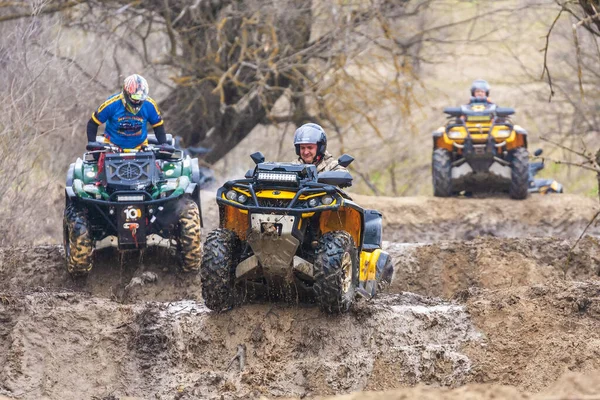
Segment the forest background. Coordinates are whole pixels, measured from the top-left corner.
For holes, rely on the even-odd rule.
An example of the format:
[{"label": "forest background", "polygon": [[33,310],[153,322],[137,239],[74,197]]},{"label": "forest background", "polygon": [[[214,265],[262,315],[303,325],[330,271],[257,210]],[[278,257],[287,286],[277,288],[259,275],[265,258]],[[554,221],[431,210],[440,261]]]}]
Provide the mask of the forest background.
[{"label": "forest background", "polygon": [[69,0],[51,1],[29,0],[0,2],[0,194],[0,245],[61,242],[65,175],[70,163],[83,153],[86,141],[85,126],[93,110],[119,88],[124,77],[135,72],[148,78],[151,96],[159,102],[168,132],[182,136],[188,145],[203,145],[214,149],[204,161],[214,168],[218,182],[241,176],[252,165],[249,154],[260,149],[269,160],[294,160],[293,130],[303,122],[320,122],[328,132],[329,149],[334,155],[353,154],[354,193],[391,196],[431,195],[431,133],[444,123],[443,107],[467,103],[471,81],[480,77],[491,82],[493,102],[516,109],[515,122],[530,131],[530,152],[542,146],[548,161],[541,175],[559,180],[568,192],[598,197],[595,172],[573,165],[552,163],[548,159],[580,164],[582,157],[544,141],[542,137],[583,153],[594,153],[600,146],[598,135],[600,66],[596,1],[514,0],[429,0],[411,1],[353,0],[314,1],[150,0],[145,1]]}]

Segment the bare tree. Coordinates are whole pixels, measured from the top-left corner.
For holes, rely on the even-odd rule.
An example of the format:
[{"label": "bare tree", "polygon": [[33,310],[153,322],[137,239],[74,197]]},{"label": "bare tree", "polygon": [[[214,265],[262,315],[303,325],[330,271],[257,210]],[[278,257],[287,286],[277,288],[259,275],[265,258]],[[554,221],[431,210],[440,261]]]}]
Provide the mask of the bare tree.
[{"label": "bare tree", "polygon": [[[390,83],[387,95],[410,98],[411,87],[403,85],[402,81],[413,77],[412,70],[418,59],[419,43],[427,37],[426,31],[400,37],[395,32],[398,22],[415,16],[428,7],[430,0],[389,2],[381,0],[371,0],[366,2],[293,0],[270,1],[262,0],[235,1],[231,0],[149,0],[142,3],[133,3],[123,0],[65,0],[46,4],[38,13],[63,11],[69,26],[100,35],[110,42],[119,44],[115,49],[116,71],[121,74],[118,55],[127,52],[137,55],[158,77],[168,70],[172,77],[167,84],[173,89],[160,104],[168,116],[170,129],[184,136],[187,143],[208,145],[212,150],[207,161],[216,161],[244,138],[258,124],[316,121],[326,123],[340,134],[340,108],[350,106],[368,122],[376,133],[380,135],[366,107],[340,97],[340,81],[352,87],[352,96],[371,95],[364,91],[365,82],[347,72],[365,60],[358,60],[366,47],[375,45],[397,70],[397,79]],[[0,20],[21,18],[28,13],[25,9],[12,5]],[[288,105],[285,113],[275,112],[274,105],[283,97]]]}]

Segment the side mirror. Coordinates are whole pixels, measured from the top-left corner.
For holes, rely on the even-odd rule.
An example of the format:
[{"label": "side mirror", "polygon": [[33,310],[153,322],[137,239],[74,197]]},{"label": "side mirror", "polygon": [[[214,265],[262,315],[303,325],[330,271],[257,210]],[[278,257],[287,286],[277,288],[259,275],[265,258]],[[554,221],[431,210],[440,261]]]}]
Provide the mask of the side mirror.
[{"label": "side mirror", "polygon": [[255,164],[259,164],[265,161],[265,159],[264,155],[260,152],[256,152],[250,155]]},{"label": "side mirror", "polygon": [[248,179],[253,178],[254,174],[254,170],[252,169],[250,169],[246,172],[245,177],[246,178]]},{"label": "side mirror", "polygon": [[345,154],[338,158],[338,164],[346,168],[347,167],[354,161],[354,158],[351,156],[347,154]]},{"label": "side mirror", "polygon": [[539,156],[543,153],[543,150],[540,148],[538,149],[534,152],[534,156],[538,157]]}]

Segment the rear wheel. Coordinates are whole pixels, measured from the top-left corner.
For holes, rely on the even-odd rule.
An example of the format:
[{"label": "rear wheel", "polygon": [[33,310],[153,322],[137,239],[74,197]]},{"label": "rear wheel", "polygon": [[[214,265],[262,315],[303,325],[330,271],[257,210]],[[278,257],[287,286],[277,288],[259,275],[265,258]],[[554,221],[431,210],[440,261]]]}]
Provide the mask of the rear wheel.
[{"label": "rear wheel", "polygon": [[335,231],[324,234],[319,241],[315,263],[315,280],[314,289],[316,300],[321,309],[329,313],[339,313],[348,311],[354,300],[356,287],[359,281],[359,266],[357,250],[352,237],[345,231]]},{"label": "rear wheel", "polygon": [[529,154],[526,148],[521,147],[514,150],[512,155],[511,168],[511,181],[509,189],[509,194],[512,199],[524,199],[528,196],[529,180]]},{"label": "rear wheel", "polygon": [[63,221],[63,242],[65,253],[67,270],[73,277],[82,276],[86,276],[92,268],[93,241],[92,241],[88,218],[84,210],[78,208],[75,204],[68,202],[65,209]]},{"label": "rear wheel", "polygon": [[235,275],[235,270],[237,263],[239,244],[239,240],[237,236],[233,231],[226,229],[216,229],[208,234],[204,247],[204,252],[200,271],[202,284],[202,296],[207,307],[212,310],[219,311],[232,307],[234,305]]},{"label": "rear wheel", "polygon": [[197,205],[192,199],[186,199],[179,216],[179,222],[178,253],[180,264],[180,269],[184,272],[198,271],[202,256],[201,229],[200,213]]},{"label": "rear wheel", "polygon": [[435,149],[433,153],[432,162],[432,175],[434,191],[434,196],[439,197],[449,197],[452,195],[451,172],[451,162],[450,151],[443,149]]}]

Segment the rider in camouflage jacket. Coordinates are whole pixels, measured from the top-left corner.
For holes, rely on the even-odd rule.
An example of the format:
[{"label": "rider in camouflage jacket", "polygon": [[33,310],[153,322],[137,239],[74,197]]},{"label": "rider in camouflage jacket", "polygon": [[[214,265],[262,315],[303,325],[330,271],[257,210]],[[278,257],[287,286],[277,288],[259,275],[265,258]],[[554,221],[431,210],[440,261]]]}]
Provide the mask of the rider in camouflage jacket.
[{"label": "rider in camouflage jacket", "polygon": [[293,163],[304,164],[314,164],[317,168],[318,173],[329,171],[347,171],[346,168],[338,164],[337,160],[326,150],[327,144],[326,134],[321,126],[313,123],[309,123],[303,125],[297,129],[294,135],[294,145],[298,159],[293,161]]}]

